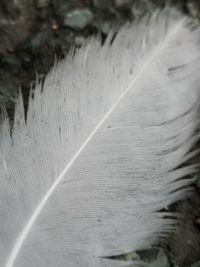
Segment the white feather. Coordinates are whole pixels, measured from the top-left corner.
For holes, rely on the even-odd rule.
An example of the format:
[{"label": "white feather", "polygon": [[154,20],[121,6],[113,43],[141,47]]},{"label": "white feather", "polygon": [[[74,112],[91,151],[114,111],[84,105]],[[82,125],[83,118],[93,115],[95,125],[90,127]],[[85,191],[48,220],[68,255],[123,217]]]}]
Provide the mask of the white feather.
[{"label": "white feather", "polygon": [[188,177],[196,172],[195,166],[179,167],[195,153],[190,152],[197,139],[195,132],[198,126],[200,66],[199,43],[200,39],[198,30],[192,32],[185,25],[184,18],[166,10],[130,26],[125,26],[117,35],[111,46],[112,33],[102,47],[97,39],[91,39],[88,44],[53,68],[47,77],[43,89],[39,83],[35,88],[34,99],[30,98],[27,119],[24,119],[23,101],[20,95],[15,114],[14,128],[11,136],[8,119],[4,119],[1,126],[0,157],[0,267],[82,267],[129,266],[129,263],[104,258],[136,250],[148,248],[173,231],[176,226],[176,215],[159,212],[163,208],[184,197],[189,193],[192,180]]}]

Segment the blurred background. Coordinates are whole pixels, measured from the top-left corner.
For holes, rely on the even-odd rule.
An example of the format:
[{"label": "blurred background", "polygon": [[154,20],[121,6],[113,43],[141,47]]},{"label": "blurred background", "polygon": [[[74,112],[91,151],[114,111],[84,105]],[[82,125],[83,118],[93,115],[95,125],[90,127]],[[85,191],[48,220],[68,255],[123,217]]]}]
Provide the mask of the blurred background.
[{"label": "blurred background", "polygon": [[[191,17],[195,25],[198,25],[200,20],[200,0],[101,0],[0,0],[0,104],[6,107],[11,118],[13,117],[14,103],[19,87],[21,87],[25,100],[26,106],[30,88],[34,81],[36,75],[43,79],[53,64],[56,55],[60,59],[65,57],[72,45],[78,48],[82,45],[89,36],[100,34],[104,39],[113,27],[118,27],[128,21],[130,22],[138,19],[148,13],[152,13],[158,8],[162,8],[166,5],[174,7],[180,10]],[[183,224],[178,232],[171,238],[167,247],[161,244],[159,249],[122,256],[124,260],[134,257],[144,258],[148,262],[150,267],[200,267],[200,200],[199,187],[197,186],[193,198],[184,201],[175,205],[175,210],[179,210],[185,214]]]}]

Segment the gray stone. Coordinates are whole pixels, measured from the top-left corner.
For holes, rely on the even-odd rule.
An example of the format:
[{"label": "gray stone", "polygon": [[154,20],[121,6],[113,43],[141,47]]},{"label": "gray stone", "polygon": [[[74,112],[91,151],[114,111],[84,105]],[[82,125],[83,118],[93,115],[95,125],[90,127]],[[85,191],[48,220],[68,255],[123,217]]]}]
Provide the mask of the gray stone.
[{"label": "gray stone", "polygon": [[101,24],[99,25],[101,26],[99,26],[102,32],[107,35],[108,34],[109,34],[114,27],[112,23],[107,21]]},{"label": "gray stone", "polygon": [[170,264],[168,258],[164,252],[164,251],[160,249],[157,256],[156,260],[155,260],[148,266],[151,267],[170,267]]},{"label": "gray stone", "polygon": [[[100,19],[95,21],[94,21],[92,25],[98,29],[103,33],[106,35],[110,33],[112,29],[113,30],[116,26],[116,21],[109,21],[107,20]],[[118,20],[117,20],[118,23],[120,21]]]},{"label": "gray stone", "polygon": [[67,14],[66,15],[64,19],[64,25],[75,29],[82,29],[88,25],[93,21],[94,16],[90,9],[86,8],[82,8],[84,9],[75,9]]},{"label": "gray stone", "polygon": [[82,36],[76,36],[75,38],[75,42],[78,47],[83,45],[85,42],[85,38]]},{"label": "gray stone", "polygon": [[150,1],[144,0],[140,1],[136,0],[138,1],[135,1],[132,7],[132,12],[135,18],[138,19],[142,17],[146,14],[149,13],[153,13],[156,8],[156,5]]}]

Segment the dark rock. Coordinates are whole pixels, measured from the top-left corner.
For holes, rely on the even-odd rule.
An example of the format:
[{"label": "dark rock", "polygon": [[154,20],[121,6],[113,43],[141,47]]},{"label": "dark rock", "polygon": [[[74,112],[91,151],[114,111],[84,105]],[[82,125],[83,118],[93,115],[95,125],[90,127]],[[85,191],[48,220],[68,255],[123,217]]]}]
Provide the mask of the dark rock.
[{"label": "dark rock", "polygon": [[117,9],[122,10],[128,10],[128,9],[130,10],[133,4],[133,0],[114,0],[114,5]]},{"label": "dark rock", "polygon": [[[19,81],[14,78],[12,74],[9,71],[5,70],[4,71],[0,71],[0,104],[4,106],[5,106],[8,111],[9,112],[13,110],[14,106],[14,104],[18,89],[19,89]],[[18,83],[18,87],[17,85]]]},{"label": "dark rock", "polygon": [[8,51],[13,51],[17,45],[25,40],[29,35],[34,25],[35,21],[35,10],[31,0],[23,1],[25,0],[14,1],[16,0],[5,1],[7,0],[0,0],[0,34],[1,38],[0,47],[0,54],[4,53]]},{"label": "dark rock", "polygon": [[43,30],[38,32],[34,34],[30,40],[26,43],[27,47],[28,48],[29,48],[33,56],[34,55],[38,55],[36,54],[40,53],[40,49],[42,49],[44,47],[45,43],[49,42],[49,41],[51,38],[51,33],[50,29],[43,29]]},{"label": "dark rock", "polygon": [[190,199],[180,202],[177,207],[176,211],[185,216],[181,222],[170,243],[171,258],[172,258],[174,262],[180,266],[190,266],[191,264],[200,260],[200,233],[199,229],[195,226],[195,221],[198,217],[200,213],[200,200],[199,193],[197,192],[192,195]]},{"label": "dark rock", "polygon": [[12,73],[17,74],[20,70],[21,66],[21,62],[20,60],[15,54],[11,53],[12,54],[6,54],[2,56],[0,65],[4,65],[8,68],[9,68]]},{"label": "dark rock", "polygon": [[35,0],[35,3],[36,7],[40,9],[41,8],[47,7],[49,5],[50,1],[51,0]]},{"label": "dark rock", "polygon": [[193,264],[192,263],[191,267],[200,267],[200,262],[197,262]]},{"label": "dark rock", "polygon": [[108,11],[113,7],[113,1],[111,0],[93,0],[93,4],[95,8],[96,6],[96,8]]}]

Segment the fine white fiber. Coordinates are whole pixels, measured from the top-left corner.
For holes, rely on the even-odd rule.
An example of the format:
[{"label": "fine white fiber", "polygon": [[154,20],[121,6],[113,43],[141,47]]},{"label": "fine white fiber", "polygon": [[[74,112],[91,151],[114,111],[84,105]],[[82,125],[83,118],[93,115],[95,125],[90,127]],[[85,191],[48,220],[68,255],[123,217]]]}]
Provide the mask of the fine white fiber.
[{"label": "fine white fiber", "polygon": [[198,168],[186,162],[197,152],[192,150],[198,139],[199,116],[200,62],[200,31],[191,29],[188,25],[188,19],[174,10],[163,10],[130,25],[123,26],[116,35],[110,34],[103,45],[98,38],[92,38],[81,48],[74,53],[73,49],[66,59],[55,64],[42,86],[39,82],[31,93],[26,120],[21,93],[17,101],[13,128],[9,126],[9,119],[4,115],[0,128],[0,267],[104,267],[133,266],[134,263],[110,259],[109,257],[149,248],[176,230],[179,214],[162,211],[165,207],[188,196],[191,192],[191,186]]}]

